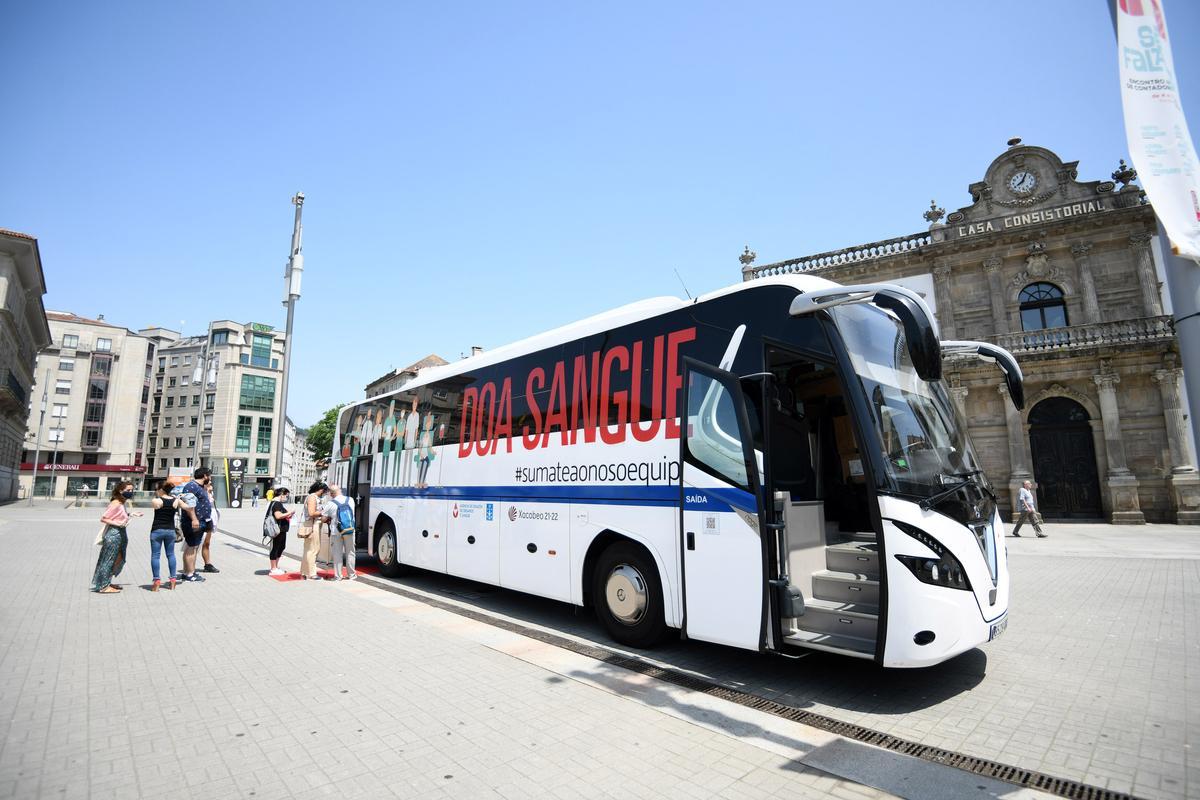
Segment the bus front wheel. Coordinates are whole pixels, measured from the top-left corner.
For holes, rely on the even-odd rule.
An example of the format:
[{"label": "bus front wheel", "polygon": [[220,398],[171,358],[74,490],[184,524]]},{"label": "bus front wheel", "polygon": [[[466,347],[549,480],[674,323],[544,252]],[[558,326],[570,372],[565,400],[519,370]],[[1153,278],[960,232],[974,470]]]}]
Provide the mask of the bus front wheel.
[{"label": "bus front wheel", "polygon": [[395,577],[400,575],[402,571],[402,566],[399,559],[398,548],[398,539],[392,526],[385,524],[377,537],[375,551],[381,574],[387,577]]},{"label": "bus front wheel", "polygon": [[661,583],[654,561],[643,548],[629,541],[618,541],[606,548],[597,561],[593,576],[592,597],[598,617],[611,637],[619,643],[638,648],[651,648],[662,639],[666,631]]}]

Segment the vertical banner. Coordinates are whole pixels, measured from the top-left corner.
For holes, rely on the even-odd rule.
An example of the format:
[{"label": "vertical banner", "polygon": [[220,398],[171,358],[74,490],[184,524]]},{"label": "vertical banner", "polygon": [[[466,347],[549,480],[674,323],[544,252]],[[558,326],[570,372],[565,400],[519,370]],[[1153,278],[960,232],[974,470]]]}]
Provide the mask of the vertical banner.
[{"label": "vertical banner", "polygon": [[1162,0],[1117,0],[1117,32],[1123,107],[1128,146],[1133,165],[1159,218],[1178,254],[1195,259],[1200,258],[1200,167],[1181,104],[1168,35]]},{"label": "vertical banner", "polygon": [[235,458],[231,460],[226,458],[226,470],[229,489],[228,495],[230,508],[240,508],[242,504],[243,484],[246,466],[246,461],[241,458]]}]

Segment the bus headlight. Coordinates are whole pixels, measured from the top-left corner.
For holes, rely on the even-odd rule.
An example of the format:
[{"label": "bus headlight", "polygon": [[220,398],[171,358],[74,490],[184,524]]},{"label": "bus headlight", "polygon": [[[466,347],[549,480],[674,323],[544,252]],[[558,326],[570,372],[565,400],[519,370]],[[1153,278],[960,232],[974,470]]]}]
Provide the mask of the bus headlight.
[{"label": "bus headlight", "polygon": [[971,591],[971,585],[961,562],[942,544],[923,530],[895,520],[891,520],[900,530],[923,544],[936,554],[934,558],[922,556],[896,555],[896,559],[906,566],[919,581],[930,585]]}]

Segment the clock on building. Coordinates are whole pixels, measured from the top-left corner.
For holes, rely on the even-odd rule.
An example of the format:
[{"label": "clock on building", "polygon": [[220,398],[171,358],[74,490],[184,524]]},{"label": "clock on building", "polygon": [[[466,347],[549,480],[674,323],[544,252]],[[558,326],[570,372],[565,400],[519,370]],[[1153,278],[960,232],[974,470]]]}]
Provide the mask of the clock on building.
[{"label": "clock on building", "polygon": [[1013,193],[1022,196],[1031,194],[1037,186],[1038,180],[1035,172],[1029,169],[1019,169],[1010,176],[1008,182],[1008,186]]}]

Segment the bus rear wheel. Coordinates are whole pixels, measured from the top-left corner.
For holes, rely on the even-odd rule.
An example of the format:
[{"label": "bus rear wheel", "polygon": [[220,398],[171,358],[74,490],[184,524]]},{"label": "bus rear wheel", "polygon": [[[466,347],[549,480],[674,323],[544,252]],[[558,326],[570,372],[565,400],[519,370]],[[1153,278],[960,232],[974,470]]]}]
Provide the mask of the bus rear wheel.
[{"label": "bus rear wheel", "polygon": [[402,565],[399,560],[398,541],[394,528],[390,524],[384,523],[376,540],[375,551],[381,574],[387,577],[398,577],[402,571]]},{"label": "bus rear wheel", "polygon": [[593,574],[592,597],[598,617],[610,636],[619,643],[638,648],[650,648],[662,640],[666,631],[661,581],[653,560],[643,547],[628,541],[618,541],[606,548],[597,561]]}]

